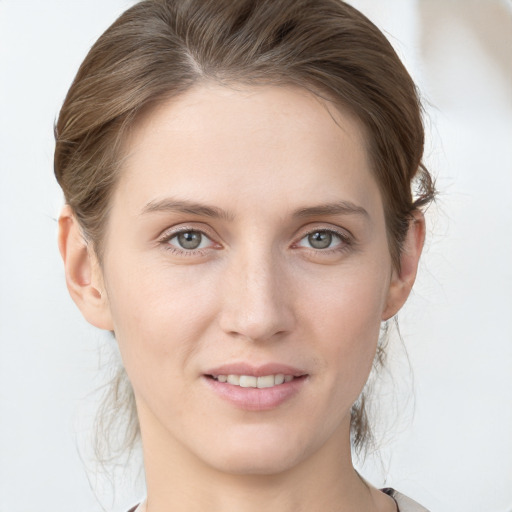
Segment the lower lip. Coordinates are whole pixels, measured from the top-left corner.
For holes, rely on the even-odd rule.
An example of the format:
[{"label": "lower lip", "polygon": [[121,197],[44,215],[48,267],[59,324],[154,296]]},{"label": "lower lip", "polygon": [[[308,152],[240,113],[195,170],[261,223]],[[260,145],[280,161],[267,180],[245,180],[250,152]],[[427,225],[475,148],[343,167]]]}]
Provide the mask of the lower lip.
[{"label": "lower lip", "polygon": [[267,388],[259,388],[243,387],[226,383],[222,383],[208,376],[204,376],[203,378],[207,385],[219,396],[223,399],[229,402],[238,408],[250,411],[261,411],[270,410],[276,408],[291,398],[299,392],[306,380],[306,376],[295,378],[291,381],[275,386]]}]

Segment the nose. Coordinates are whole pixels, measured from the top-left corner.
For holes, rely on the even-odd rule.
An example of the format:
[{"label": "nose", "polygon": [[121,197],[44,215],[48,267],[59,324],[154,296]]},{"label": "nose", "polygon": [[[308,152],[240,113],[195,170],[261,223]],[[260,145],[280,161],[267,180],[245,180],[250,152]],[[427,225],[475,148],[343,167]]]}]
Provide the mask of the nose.
[{"label": "nose", "polygon": [[287,283],[288,278],[279,259],[269,251],[261,251],[257,254],[249,251],[245,256],[233,255],[224,273],[221,299],[220,324],[221,329],[231,336],[252,341],[262,341],[274,339],[292,331],[295,323],[295,317],[293,311],[293,293]]}]

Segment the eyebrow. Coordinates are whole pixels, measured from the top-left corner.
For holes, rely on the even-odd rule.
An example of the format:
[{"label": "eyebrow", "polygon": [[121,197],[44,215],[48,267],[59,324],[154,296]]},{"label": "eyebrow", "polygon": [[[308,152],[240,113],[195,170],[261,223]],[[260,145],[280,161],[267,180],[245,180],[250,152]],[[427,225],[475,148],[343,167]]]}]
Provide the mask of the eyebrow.
[{"label": "eyebrow", "polygon": [[[236,217],[233,213],[214,206],[187,200],[175,200],[171,198],[151,201],[145,205],[141,213],[143,215],[148,213],[159,212],[184,213],[188,214],[232,221]],[[303,218],[319,216],[357,215],[369,218],[369,214],[364,208],[349,201],[339,201],[336,202],[300,208],[293,212],[292,217],[297,218]]]},{"label": "eyebrow", "polygon": [[324,204],[316,206],[301,208],[294,212],[293,216],[299,218],[319,216],[351,215],[359,215],[368,218],[370,217],[366,209],[349,201],[339,201],[337,202]]},{"label": "eyebrow", "polygon": [[186,200],[175,200],[170,198],[166,199],[151,201],[146,204],[141,213],[144,214],[158,212],[183,213],[221,219],[230,221],[234,219],[234,215],[231,213],[222,209],[204,204]]}]

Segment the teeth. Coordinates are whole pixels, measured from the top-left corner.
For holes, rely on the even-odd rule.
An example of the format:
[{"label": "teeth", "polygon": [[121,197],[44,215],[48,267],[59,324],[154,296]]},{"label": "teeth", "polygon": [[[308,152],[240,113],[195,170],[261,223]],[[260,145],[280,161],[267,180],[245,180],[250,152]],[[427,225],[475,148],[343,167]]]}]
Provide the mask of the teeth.
[{"label": "teeth", "polygon": [[288,382],[292,381],[294,377],[291,375],[278,374],[274,375],[269,375],[257,377],[246,375],[218,375],[213,377],[220,382],[235,385],[239,385],[240,387],[263,388],[268,388]]},{"label": "teeth", "polygon": [[257,377],[251,376],[242,375],[241,377],[240,375],[239,383],[240,387],[257,387],[257,381],[258,381]]},{"label": "teeth", "polygon": [[275,375],[275,385],[277,385],[282,384],[285,380],[285,376],[282,374],[279,374]]},{"label": "teeth", "polygon": [[260,388],[264,388],[273,387],[275,384],[275,378],[272,374],[268,376],[261,376],[257,378],[257,387]]},{"label": "teeth", "polygon": [[236,385],[240,385],[240,376],[238,375],[228,375],[227,378],[227,382],[230,384]]}]

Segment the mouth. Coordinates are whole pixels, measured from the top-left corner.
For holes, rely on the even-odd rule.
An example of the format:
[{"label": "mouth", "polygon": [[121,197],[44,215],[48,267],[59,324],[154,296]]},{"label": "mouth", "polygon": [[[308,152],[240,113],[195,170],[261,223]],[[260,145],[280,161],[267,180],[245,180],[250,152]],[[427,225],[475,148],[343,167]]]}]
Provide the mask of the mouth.
[{"label": "mouth", "polygon": [[269,364],[255,367],[249,364],[240,363],[226,365],[212,369],[203,374],[204,381],[213,393],[237,408],[249,411],[266,411],[277,408],[300,393],[309,375],[302,370],[290,366],[278,364]]},{"label": "mouth", "polygon": [[286,374],[278,373],[279,374],[274,374],[258,376],[252,375],[225,374],[213,375],[207,375],[207,377],[221,383],[226,383],[234,386],[238,386],[244,388],[256,388],[260,389],[265,388],[271,388],[285,384],[297,379],[301,379],[306,377],[306,375],[295,376],[290,374]]}]

